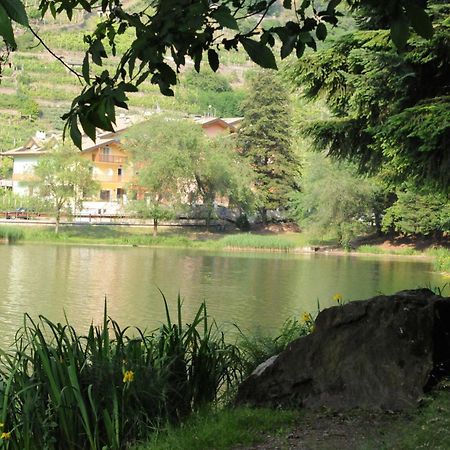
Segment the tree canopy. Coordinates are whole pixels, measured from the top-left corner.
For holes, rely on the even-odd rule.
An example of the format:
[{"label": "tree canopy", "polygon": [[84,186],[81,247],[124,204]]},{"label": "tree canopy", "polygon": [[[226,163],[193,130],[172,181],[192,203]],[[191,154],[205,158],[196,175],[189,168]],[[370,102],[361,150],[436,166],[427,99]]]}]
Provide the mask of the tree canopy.
[{"label": "tree canopy", "polygon": [[[134,163],[138,171],[138,184],[148,195],[154,204],[162,205],[189,204],[193,205],[199,203],[203,205],[208,226],[212,217],[215,201],[225,196],[230,205],[245,211],[251,209],[253,202],[253,194],[250,188],[252,184],[252,172],[246,161],[239,157],[235,149],[233,136],[228,135],[209,138],[205,136],[200,126],[187,119],[157,115],[148,120],[130,129],[126,137],[127,148],[131,151]],[[155,212],[162,211],[158,208]]]},{"label": "tree canopy", "polygon": [[302,180],[302,190],[291,195],[290,212],[291,217],[296,220],[303,229],[307,229],[311,234],[321,238],[333,235],[337,237],[339,244],[346,248],[350,247],[350,242],[354,237],[371,229],[375,223],[378,204],[378,194],[380,189],[371,178],[358,176],[353,165],[345,162],[335,162],[324,157],[323,153],[311,152],[305,152],[304,159],[305,159]]},{"label": "tree canopy", "polygon": [[448,21],[449,5],[437,3],[433,5],[434,35],[431,40],[425,40],[416,35],[411,38],[404,53],[399,53],[389,44],[389,31],[384,29],[360,29],[340,37],[333,45],[314,54],[310,54],[296,63],[291,72],[291,78],[309,98],[324,97],[331,112],[329,119],[313,121],[305,127],[306,132],[312,137],[318,150],[327,149],[333,157],[349,159],[357,163],[362,172],[382,171],[385,179],[397,185],[407,180],[420,184],[427,182],[447,191],[450,183],[450,154],[448,150],[450,143],[450,28]]},{"label": "tree canopy", "polygon": [[258,208],[264,222],[267,220],[267,211],[287,208],[289,198],[293,190],[298,190],[299,163],[293,150],[291,129],[292,117],[292,111],[289,104],[289,97],[288,92],[277,77],[269,71],[258,71],[250,82],[248,89],[249,93],[244,103],[244,119],[238,134],[238,143],[242,154],[250,163],[256,175],[255,186],[258,198]]},{"label": "tree canopy", "polygon": [[34,170],[35,180],[28,182],[33,188],[37,188],[41,197],[49,199],[52,203],[55,216],[55,233],[58,233],[61,215],[64,208],[69,206],[80,207],[84,199],[95,193],[98,189],[98,183],[92,179],[91,163],[80,156],[78,150],[72,146],[64,145],[57,143],[49,149],[48,153],[40,158]]},{"label": "tree canopy", "polygon": [[[49,11],[54,17],[64,13],[70,20],[75,10],[80,9],[90,12],[96,10],[105,14],[93,33],[84,38],[88,46],[80,77],[86,83],[81,94],[74,99],[71,110],[64,116],[72,139],[78,147],[82,144],[79,123],[88,136],[95,138],[96,128],[112,130],[115,122],[115,107],[127,107],[127,93],[137,90],[138,86],[149,77],[152,83],[157,84],[164,95],[173,95],[172,86],[177,83],[177,73],[188,57],[193,60],[196,70],[199,70],[204,56],[213,71],[218,70],[221,50],[231,51],[241,46],[253,61],[264,68],[277,68],[277,63],[273,52],[279,40],[280,57],[285,58],[293,52],[300,58],[307,47],[315,49],[318,41],[324,40],[327,35],[327,27],[337,25],[341,14],[338,7],[342,0],[332,0],[317,3],[307,0],[297,3],[290,0],[283,0],[281,9],[285,12],[287,18],[284,23],[266,28],[262,21],[279,0],[146,0],[139,11],[130,11],[126,4],[118,0],[42,0],[39,4],[39,12],[43,16]],[[430,38],[433,31],[429,17],[426,12],[427,0],[346,0],[347,5],[356,10],[371,7],[378,3],[382,4],[391,28],[390,37],[399,48],[403,47],[408,39],[410,26],[421,36]],[[28,27],[39,38],[30,23],[22,0],[0,0],[0,35],[5,43],[5,54],[16,49],[15,31],[13,25]],[[114,73],[104,70],[96,73],[91,66],[102,66],[102,61],[112,55],[121,57]],[[117,40],[125,33],[131,33],[134,39],[130,47],[121,55],[117,55]],[[256,24],[249,30],[239,25],[250,16],[256,18]],[[168,56],[173,60],[173,64],[167,62]]]}]

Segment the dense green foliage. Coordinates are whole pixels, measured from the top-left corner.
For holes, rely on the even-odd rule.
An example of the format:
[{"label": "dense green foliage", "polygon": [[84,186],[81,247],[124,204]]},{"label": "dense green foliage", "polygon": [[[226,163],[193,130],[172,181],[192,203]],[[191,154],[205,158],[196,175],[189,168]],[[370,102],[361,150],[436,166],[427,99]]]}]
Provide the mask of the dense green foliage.
[{"label": "dense green foliage", "polygon": [[393,230],[406,235],[412,234],[417,235],[433,235],[440,238],[445,233],[450,233],[450,202],[446,196],[438,193],[422,192],[417,192],[412,189],[397,192],[397,199],[393,205],[387,209],[383,218],[383,228],[387,231]]},{"label": "dense green foliage", "polygon": [[289,106],[289,96],[286,89],[275,75],[268,71],[260,71],[255,74],[250,81],[248,88],[248,96],[243,104],[244,112],[244,119],[238,134],[238,142],[242,155],[247,158],[256,174],[255,187],[258,198],[258,209],[264,222],[268,220],[267,213],[271,210],[285,210],[291,193],[299,188],[299,163],[292,146],[292,112]]},{"label": "dense green foliage", "polygon": [[449,96],[450,64],[450,26],[445,19],[448,15],[448,5],[444,4],[435,10],[434,22],[435,34],[429,42],[416,36],[410,39],[405,53],[399,53],[391,46],[388,30],[358,30],[338,38],[333,45],[315,54],[311,54],[296,63],[292,68],[291,79],[311,98],[324,97],[332,113],[331,118],[316,121],[306,127],[306,131],[313,139],[317,148],[322,149],[327,148],[330,155],[355,161],[362,171],[381,170],[385,178],[396,183],[405,180],[411,180],[420,184],[425,181],[444,189],[448,188],[450,180],[450,159],[447,149],[450,136]]},{"label": "dense green foliage", "polygon": [[450,249],[446,248],[438,248],[429,252],[434,256],[434,264],[435,270],[449,274],[450,274]]},{"label": "dense green foliage", "polygon": [[138,169],[138,184],[147,195],[152,203],[176,206],[180,203],[194,205],[199,203],[203,206],[208,227],[213,215],[215,202],[223,201],[244,211],[251,209],[253,201],[253,195],[250,189],[252,174],[245,160],[239,157],[235,150],[233,136],[227,135],[210,138],[206,137],[198,125],[187,119],[173,118],[156,115],[150,120],[132,128],[127,135],[126,144]]},{"label": "dense green foliage", "polygon": [[245,95],[241,89],[233,89],[228,78],[224,75],[205,70],[198,73],[194,70],[186,71],[183,84],[184,90],[179,90],[178,95],[189,104],[192,104],[197,114],[208,114],[220,117],[232,117],[241,116],[243,111],[241,105]]},{"label": "dense green foliage", "polygon": [[236,347],[224,342],[223,334],[219,333],[215,324],[209,322],[203,303],[191,324],[183,324],[181,314],[181,301],[178,299],[178,313],[174,323],[167,308],[167,321],[160,329],[151,333],[134,330],[135,337],[129,337],[127,331],[105,316],[102,326],[91,325],[86,336],[79,335],[69,324],[56,324],[42,317],[37,323],[28,317],[11,350],[1,353],[0,386],[0,419],[3,425],[2,433],[9,433],[8,448],[24,450],[59,449],[121,449],[128,443],[148,437],[154,430],[168,422],[175,423],[207,403],[217,399],[223,387],[237,379],[239,366]]},{"label": "dense green foliage", "polygon": [[[281,7],[277,0],[244,2],[237,0],[217,0],[212,2],[177,0],[157,0],[129,5],[123,4],[118,7],[113,0],[105,1],[63,0],[56,4],[51,0],[44,0],[26,10],[22,0],[9,0],[0,3],[0,34],[5,47],[0,60],[0,75],[10,52],[17,49],[15,25],[20,25],[31,30],[32,34],[42,43],[42,39],[28,18],[40,15],[43,19],[48,11],[54,18],[64,15],[70,20],[75,20],[81,10],[89,13],[98,9],[103,15],[93,32],[85,37],[86,50],[80,74],[58,57],[68,70],[85,82],[86,86],[81,94],[75,98],[70,112],[64,116],[71,136],[77,146],[81,147],[81,136],[79,124],[90,137],[95,138],[96,127],[110,131],[116,121],[115,107],[127,107],[127,93],[134,92],[148,78],[166,95],[174,95],[171,87],[177,83],[177,73],[188,57],[193,60],[195,69],[199,71],[204,54],[212,70],[216,71],[220,64],[220,50],[231,51],[241,46],[253,61],[264,68],[277,68],[277,63],[273,51],[277,39],[283,44],[279,47],[281,58],[285,58],[295,51],[298,57],[302,56],[306,47],[315,49],[318,41],[326,40],[328,32],[327,27],[336,25],[341,14],[337,9],[342,0],[330,0],[323,4],[316,4],[308,0],[298,5],[290,0],[284,0]],[[403,0],[384,0],[386,15],[391,28],[391,37],[398,48],[403,48],[408,38],[410,25],[421,37],[430,38],[434,32],[429,17],[425,11],[426,2],[411,2]],[[283,9],[287,19],[284,23],[274,19],[268,27],[260,27],[265,16],[271,13],[280,14]],[[100,72],[104,60],[119,55],[120,59],[115,69]],[[372,5],[374,0],[363,0],[356,2],[347,0],[348,4],[355,9]],[[165,58],[170,53],[176,69],[166,63]],[[252,27],[245,26],[252,18],[258,20]]]},{"label": "dense green foliage", "polygon": [[339,244],[346,248],[350,247],[350,241],[355,237],[371,230],[371,226],[375,226],[375,220],[378,204],[378,189],[373,180],[358,176],[354,167],[345,163],[337,164],[327,159],[321,154],[313,154],[309,153],[305,155],[305,160],[302,181],[302,190],[291,197],[291,217],[297,221],[301,227],[307,229],[313,234],[319,236],[331,233],[337,237]]}]

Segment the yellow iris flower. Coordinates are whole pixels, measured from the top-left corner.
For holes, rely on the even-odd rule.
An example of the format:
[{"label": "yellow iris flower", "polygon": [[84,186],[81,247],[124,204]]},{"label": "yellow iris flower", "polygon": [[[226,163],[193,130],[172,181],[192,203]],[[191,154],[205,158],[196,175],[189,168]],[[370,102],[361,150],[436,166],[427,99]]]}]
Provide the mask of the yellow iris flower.
[{"label": "yellow iris flower", "polygon": [[2,432],[0,436],[0,439],[3,440],[9,440],[11,437],[11,432]]},{"label": "yellow iris flower", "polygon": [[133,381],[134,379],[134,372],[130,370],[126,371],[125,370],[123,377],[123,383],[129,383]]}]

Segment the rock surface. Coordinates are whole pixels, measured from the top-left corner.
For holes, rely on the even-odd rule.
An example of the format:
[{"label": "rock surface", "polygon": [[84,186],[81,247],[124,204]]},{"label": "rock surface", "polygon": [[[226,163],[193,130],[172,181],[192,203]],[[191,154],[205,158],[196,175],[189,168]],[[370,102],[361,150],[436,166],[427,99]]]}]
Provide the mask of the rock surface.
[{"label": "rock surface", "polygon": [[426,289],[400,292],[391,296],[380,296],[364,301],[357,301],[323,310],[317,317],[314,331],[311,335],[294,340],[284,352],[259,366],[241,385],[238,391],[237,402],[258,405],[276,405],[302,406],[314,408],[323,406],[338,410],[343,410],[357,407],[367,409],[402,410],[415,406],[426,390],[436,382],[441,375],[450,372],[450,298],[445,299]]}]

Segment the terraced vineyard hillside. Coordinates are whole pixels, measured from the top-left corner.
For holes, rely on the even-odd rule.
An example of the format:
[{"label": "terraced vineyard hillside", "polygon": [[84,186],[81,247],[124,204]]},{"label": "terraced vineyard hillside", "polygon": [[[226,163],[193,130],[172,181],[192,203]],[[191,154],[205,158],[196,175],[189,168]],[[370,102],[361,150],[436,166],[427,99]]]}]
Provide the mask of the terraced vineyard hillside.
[{"label": "terraced vineyard hillside", "polygon": [[[50,54],[31,32],[24,32],[18,39],[19,51],[11,54],[9,67],[5,67],[0,84],[0,151],[8,150],[22,143],[38,130],[59,131],[63,129],[64,123],[60,118],[63,113],[67,111],[74,96],[81,91],[82,87],[76,76]],[[180,76],[180,84],[177,89],[175,97],[166,97],[160,94],[158,87],[148,82],[142,86],[140,92],[130,96],[130,112],[134,114],[142,114],[156,109],[181,111],[193,114],[202,114],[208,111],[214,115],[233,116],[240,114],[240,103],[244,95],[242,87],[246,70],[252,66],[244,53],[227,52],[220,56],[222,64],[219,76],[207,71],[198,76],[188,64]],[[81,72],[81,65],[86,45],[82,40],[87,31],[92,30],[99,19],[96,13],[87,14],[80,11],[70,23],[59,17],[56,21],[50,18],[34,19],[32,26],[48,47],[75,70]],[[132,40],[132,36],[124,35],[118,47],[118,56],[126,49]],[[118,59],[111,58],[102,69],[113,70]]]}]

